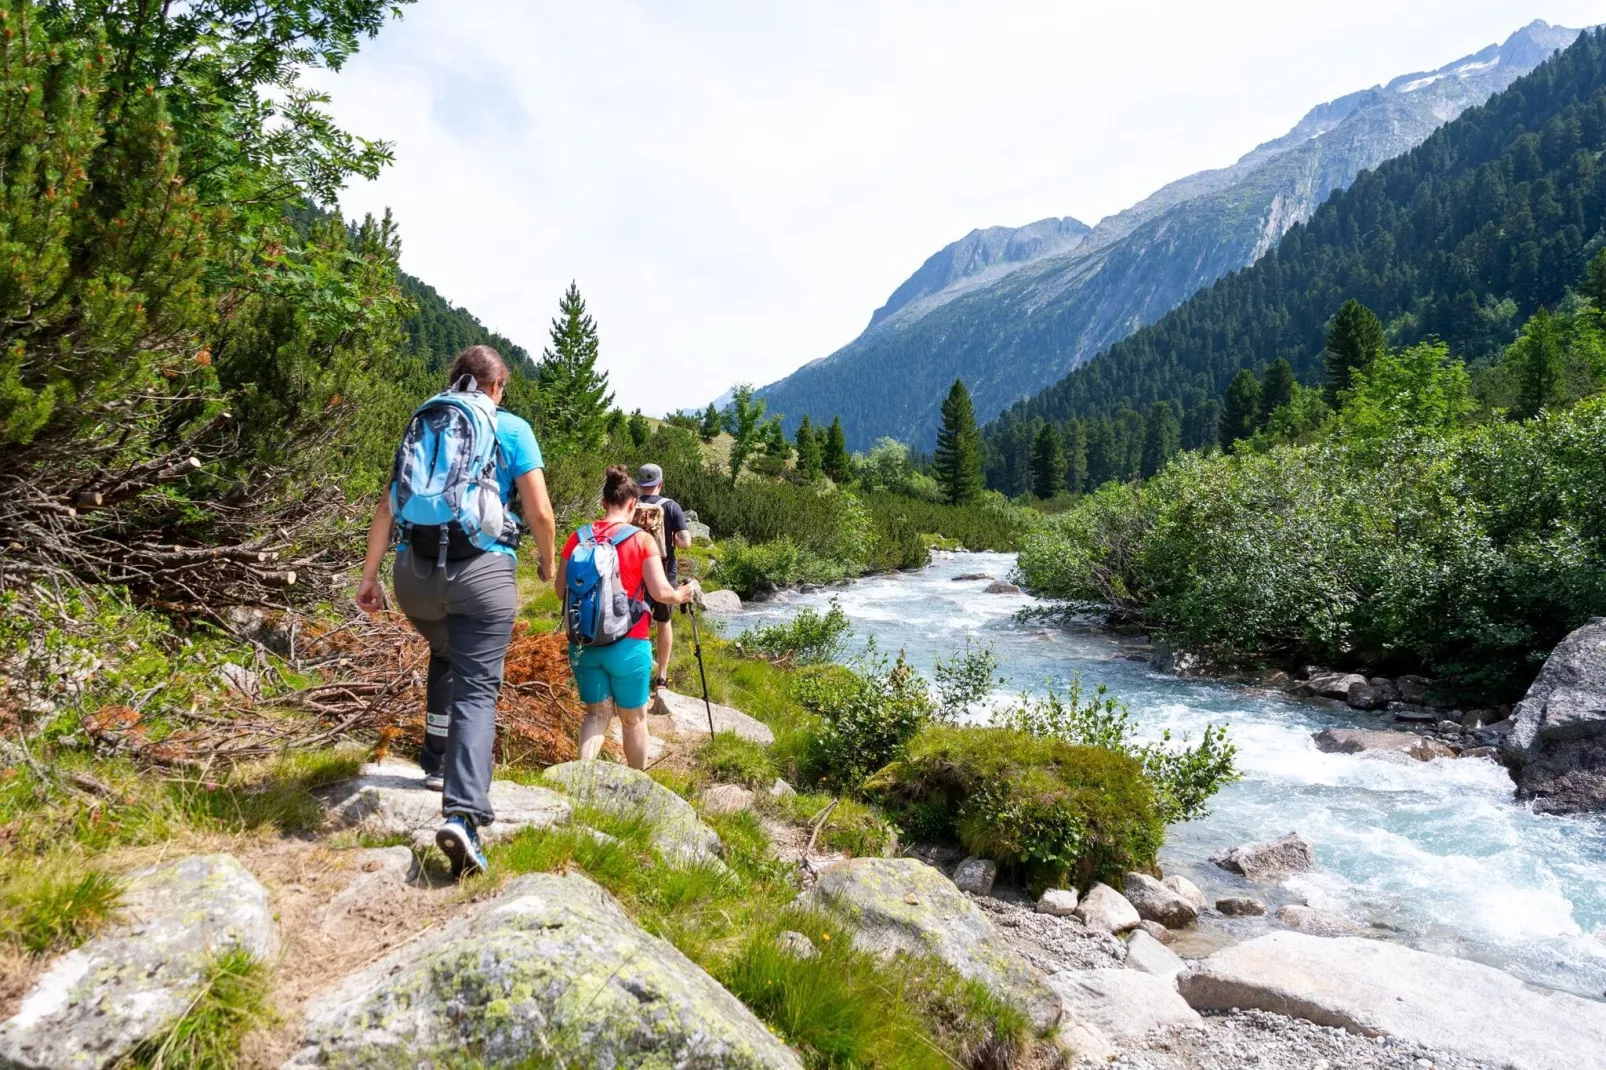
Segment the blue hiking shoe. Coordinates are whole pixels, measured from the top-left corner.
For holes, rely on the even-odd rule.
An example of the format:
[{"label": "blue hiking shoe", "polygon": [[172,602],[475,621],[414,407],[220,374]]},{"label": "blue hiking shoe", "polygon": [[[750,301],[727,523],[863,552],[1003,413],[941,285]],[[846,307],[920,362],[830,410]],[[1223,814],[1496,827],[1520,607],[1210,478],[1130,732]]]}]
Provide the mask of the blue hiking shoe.
[{"label": "blue hiking shoe", "polygon": [[451,814],[436,833],[436,843],[450,861],[452,878],[457,879],[483,872],[488,868],[488,862],[484,854],[472,819],[460,814]]}]

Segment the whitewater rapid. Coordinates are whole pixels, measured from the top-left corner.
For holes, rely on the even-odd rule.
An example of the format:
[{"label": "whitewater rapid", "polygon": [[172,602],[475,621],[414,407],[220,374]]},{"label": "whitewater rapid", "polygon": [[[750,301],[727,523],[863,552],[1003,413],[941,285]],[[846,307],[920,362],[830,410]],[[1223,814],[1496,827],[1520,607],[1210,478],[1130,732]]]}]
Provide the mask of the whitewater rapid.
[{"label": "whitewater rapid", "polygon": [[[1594,934],[1606,931],[1606,818],[1540,816],[1513,801],[1511,778],[1488,760],[1442,759],[1427,763],[1383,757],[1320,753],[1309,737],[1318,728],[1342,726],[1390,727],[1383,717],[1330,709],[1230,684],[1184,679],[1157,673],[1120,637],[1016,621],[1018,611],[1040,603],[1028,595],[984,594],[985,581],[953,581],[960,574],[982,572],[1005,579],[1014,567],[1012,554],[956,554],[918,572],[891,574],[748,607],[724,626],[733,635],[756,623],[785,619],[805,605],[823,607],[835,596],[853,623],[855,651],[872,635],[883,652],[904,651],[921,672],[970,638],[994,645],[1010,692],[1063,689],[1078,672],[1085,688],[1104,684],[1127,704],[1146,736],[1198,734],[1205,724],[1229,724],[1243,778],[1218,794],[1207,817],[1171,827],[1161,861],[1168,871],[1186,871],[1210,896],[1250,887],[1206,861],[1219,848],[1297,830],[1315,844],[1318,870],[1252,889],[1272,908],[1293,901],[1331,910],[1420,949],[1483,961],[1533,982],[1596,998],[1606,995],[1606,942]],[[1226,919],[1189,938],[1196,953],[1266,928],[1266,919]]]}]

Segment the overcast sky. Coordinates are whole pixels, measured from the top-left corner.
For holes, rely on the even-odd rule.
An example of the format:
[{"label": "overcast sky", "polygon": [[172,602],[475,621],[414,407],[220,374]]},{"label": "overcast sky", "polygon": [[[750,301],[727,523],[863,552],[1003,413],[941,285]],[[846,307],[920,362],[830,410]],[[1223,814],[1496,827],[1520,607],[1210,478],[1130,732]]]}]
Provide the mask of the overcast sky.
[{"label": "overcast sky", "polygon": [[1503,38],[1535,18],[1575,27],[1602,20],[1606,6],[1574,0],[1352,0],[1340,5],[1254,0],[1079,3],[918,0],[687,0],[421,0],[326,85],[347,128],[395,143],[396,162],[379,180],[350,187],[341,201],[349,214],[393,208],[401,225],[404,267],[538,355],[562,289],[576,279],[599,325],[602,360],[623,406],[653,413],[703,405],[738,380],[765,384],[853,339],[883,300],[933,252],[974,228],[1070,215],[1092,224],[1184,174],[1228,164],[1257,144],[1283,134],[1313,105],[1412,71],[1434,68]]}]

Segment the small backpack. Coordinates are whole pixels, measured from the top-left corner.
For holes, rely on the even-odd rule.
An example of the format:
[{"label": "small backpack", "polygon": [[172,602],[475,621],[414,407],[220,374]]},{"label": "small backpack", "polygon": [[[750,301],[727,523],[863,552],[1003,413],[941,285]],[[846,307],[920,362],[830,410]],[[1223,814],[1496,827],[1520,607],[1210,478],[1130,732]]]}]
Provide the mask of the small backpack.
[{"label": "small backpack", "polygon": [[650,611],[644,600],[624,592],[617,546],[641,530],[625,523],[605,539],[597,539],[590,523],[577,530],[577,543],[567,562],[564,601],[565,630],[571,643],[593,647],[609,645],[627,636],[631,629]]},{"label": "small backpack", "polygon": [[664,511],[661,504],[639,501],[633,517],[634,525],[648,534],[657,545],[660,557],[666,556],[667,548]]},{"label": "small backpack", "polygon": [[415,555],[433,544],[440,567],[448,560],[474,556],[502,542],[510,519],[501,498],[496,472],[501,453],[496,434],[496,404],[478,389],[473,377],[467,375],[449,389],[425,401],[412,415],[397,451],[391,488],[391,513]]}]

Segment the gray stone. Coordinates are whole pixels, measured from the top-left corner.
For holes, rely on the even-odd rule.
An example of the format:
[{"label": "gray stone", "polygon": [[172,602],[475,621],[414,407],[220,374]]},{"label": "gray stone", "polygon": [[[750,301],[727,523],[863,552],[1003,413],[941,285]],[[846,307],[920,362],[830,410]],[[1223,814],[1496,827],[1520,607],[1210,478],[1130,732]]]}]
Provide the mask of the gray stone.
[{"label": "gray stone", "polygon": [[1512,712],[1512,728],[1501,749],[1516,782],[1518,798],[1533,800],[1536,812],[1565,813],[1606,810],[1606,617],[1598,617],[1569,634],[1554,649],[1524,698]]},{"label": "gray stone", "polygon": [[1198,910],[1202,910],[1207,904],[1207,900],[1204,894],[1191,880],[1180,874],[1172,874],[1164,878],[1161,883],[1190,903]]},{"label": "gray stone", "polygon": [[775,738],[772,730],[762,722],[734,708],[716,703],[705,704],[701,697],[685,696],[661,687],[655,694],[649,709],[650,715],[670,718],[675,737],[690,739],[707,738],[709,734],[709,712],[711,707],[715,732],[732,732],[741,738],[767,746],[773,744]]},{"label": "gray stone", "polygon": [[984,593],[993,594],[1018,594],[1022,593],[1022,589],[1017,585],[1013,583],[1005,581],[994,581],[984,589]]},{"label": "gray stone", "polygon": [[769,796],[774,799],[783,801],[795,797],[797,793],[793,787],[785,780],[781,778],[777,778],[768,790]]},{"label": "gray stone", "polygon": [[1191,652],[1174,649],[1167,645],[1160,645],[1150,660],[1152,667],[1158,672],[1182,676],[1197,674],[1204,668],[1203,659]]},{"label": "gray stone", "polygon": [[1237,873],[1252,881],[1269,880],[1289,873],[1308,871],[1315,867],[1313,846],[1294,831],[1281,837],[1238,846],[1211,858],[1212,862],[1230,872]]},{"label": "gray stone", "polygon": [[900,952],[932,954],[951,965],[960,975],[984,984],[993,993],[1023,1010],[1038,1033],[1045,1034],[1058,1023],[1061,1012],[1059,999],[1045,983],[1043,975],[1008,946],[984,913],[940,872],[913,858],[855,858],[827,867],[798,902],[842,916],[856,947],[887,956]]},{"label": "gray stone", "polygon": [[1396,678],[1395,685],[1400,701],[1412,704],[1426,704],[1431,684],[1427,678],[1415,675],[1403,675]]},{"label": "gray stone", "polygon": [[23,1000],[14,1016],[0,1026],[0,1065],[31,1068],[97,1068],[115,1064],[146,1039],[161,1034],[186,1013],[201,990],[206,966],[219,955],[237,949],[270,963],[278,948],[277,931],[267,890],[232,855],[195,855],[127,875],[118,921],[80,947],[56,959]]},{"label": "gray stone", "polygon": [[1381,692],[1366,681],[1362,681],[1351,686],[1346,697],[1347,704],[1353,709],[1364,711],[1375,709],[1385,704],[1386,700]]},{"label": "gray stone", "polygon": [[1290,928],[1316,936],[1330,937],[1363,935],[1364,930],[1347,918],[1304,905],[1291,904],[1281,907],[1276,913],[1277,920]]},{"label": "gray stone", "polygon": [[1127,945],[1126,967],[1140,971],[1170,982],[1186,967],[1185,961],[1144,929],[1140,928],[1131,933]]},{"label": "gray stone", "polygon": [[750,790],[735,784],[718,784],[701,793],[702,808],[705,813],[717,815],[737,812],[751,808],[755,794]]},{"label": "gray stone", "polygon": [[257,672],[232,663],[224,663],[217,668],[215,675],[220,683],[246,698],[254,700],[260,696],[261,676]]},{"label": "gray stone", "polygon": [[974,857],[970,857],[963,860],[956,869],[953,876],[953,882],[960,891],[976,895],[990,895],[997,873],[997,865],[990,860]]},{"label": "gray stone", "polygon": [[[376,836],[409,836],[418,846],[430,846],[442,821],[441,792],[424,787],[422,771],[413,763],[391,761],[363,766],[357,778],[333,786],[324,793],[330,819],[336,827],[352,828]],[[552,790],[505,781],[493,781],[489,794],[497,820],[480,830],[487,843],[503,839],[526,827],[545,828],[568,820],[573,810],[568,801]]]},{"label": "gray stone", "polygon": [[1606,1004],[1527,985],[1499,970],[1473,962],[1424,953],[1390,942],[1351,938],[1331,939],[1281,930],[1216,952],[1177,978],[1182,995],[1196,1010],[1256,1009],[1289,1015],[1368,1036],[1384,1036],[1512,1070],[1598,1070],[1606,1029]]},{"label": "gray stone", "polygon": [[1079,904],[1079,898],[1075,889],[1048,889],[1043,892],[1036,904],[1035,909],[1037,913],[1060,917],[1073,916]]},{"label": "gray stone", "polygon": [[1216,908],[1220,913],[1230,916],[1260,916],[1266,914],[1266,907],[1260,900],[1250,897],[1235,896],[1218,898],[1216,902]]},{"label": "gray stone", "polygon": [[820,953],[810,938],[803,933],[791,930],[786,930],[777,934],[776,940],[777,944],[781,949],[801,958],[814,958]]},{"label": "gray stone", "polygon": [[1352,690],[1358,687],[1370,687],[1365,677],[1358,674],[1320,671],[1314,673],[1295,690],[1303,694],[1324,697],[1343,701],[1347,701]]},{"label": "gray stone", "polygon": [[1399,701],[1401,696],[1396,684],[1388,678],[1379,676],[1370,678],[1368,682],[1376,694],[1379,705],[1385,705],[1390,702]]},{"label": "gray stone", "polygon": [[486,1065],[647,1066],[801,1070],[802,1063],[745,1006],[669,943],[642,931],[604,890],[580,874],[540,873],[517,878],[495,897],[311,998],[300,1049],[286,1065],[290,1068],[456,1065],[467,1052]]},{"label": "gray stone", "polygon": [[708,543],[712,541],[712,534],[709,525],[697,520],[688,518],[687,523],[687,531],[694,542]]},{"label": "gray stone", "polygon": [[653,826],[654,845],[666,858],[679,863],[717,862],[725,849],[716,832],[702,822],[691,805],[645,773],[616,763],[598,760],[582,760],[549,767],[543,779],[557,786],[578,803],[626,817],[639,816]]},{"label": "gray stone", "polygon": [[1140,922],[1139,930],[1133,932],[1141,931],[1146,933],[1163,945],[1168,945],[1176,941],[1176,934],[1158,922],[1146,920]]},{"label": "gray stone", "polygon": [[1089,927],[1114,934],[1137,928],[1142,919],[1131,903],[1120,893],[1101,883],[1096,883],[1082,898],[1074,914]]},{"label": "gray stone", "polygon": [[1116,1044],[1135,1041],[1156,1028],[1164,1026],[1203,1027],[1202,1018],[1178,993],[1171,981],[1136,970],[1123,969],[1062,970],[1049,978],[1049,983],[1064,1001],[1066,1022],[1096,1030],[1096,1034]]},{"label": "gray stone", "polygon": [[1169,928],[1183,928],[1197,921],[1198,907],[1183,895],[1153,877],[1140,873],[1130,872],[1124,875],[1124,894],[1141,918],[1159,923]]},{"label": "gray stone", "polygon": [[1403,755],[1421,761],[1454,757],[1455,753],[1449,746],[1437,740],[1411,732],[1361,729],[1325,729],[1312,734],[1318,750],[1329,753],[1375,753]]},{"label": "gray stone", "polygon": [[953,582],[984,581],[992,581],[996,578],[992,573],[978,572],[958,575],[951,578]]},{"label": "gray stone", "polygon": [[728,590],[715,590],[711,591],[703,591],[698,597],[701,608],[708,613],[717,614],[730,614],[740,612],[743,607],[741,598],[736,592]]}]

